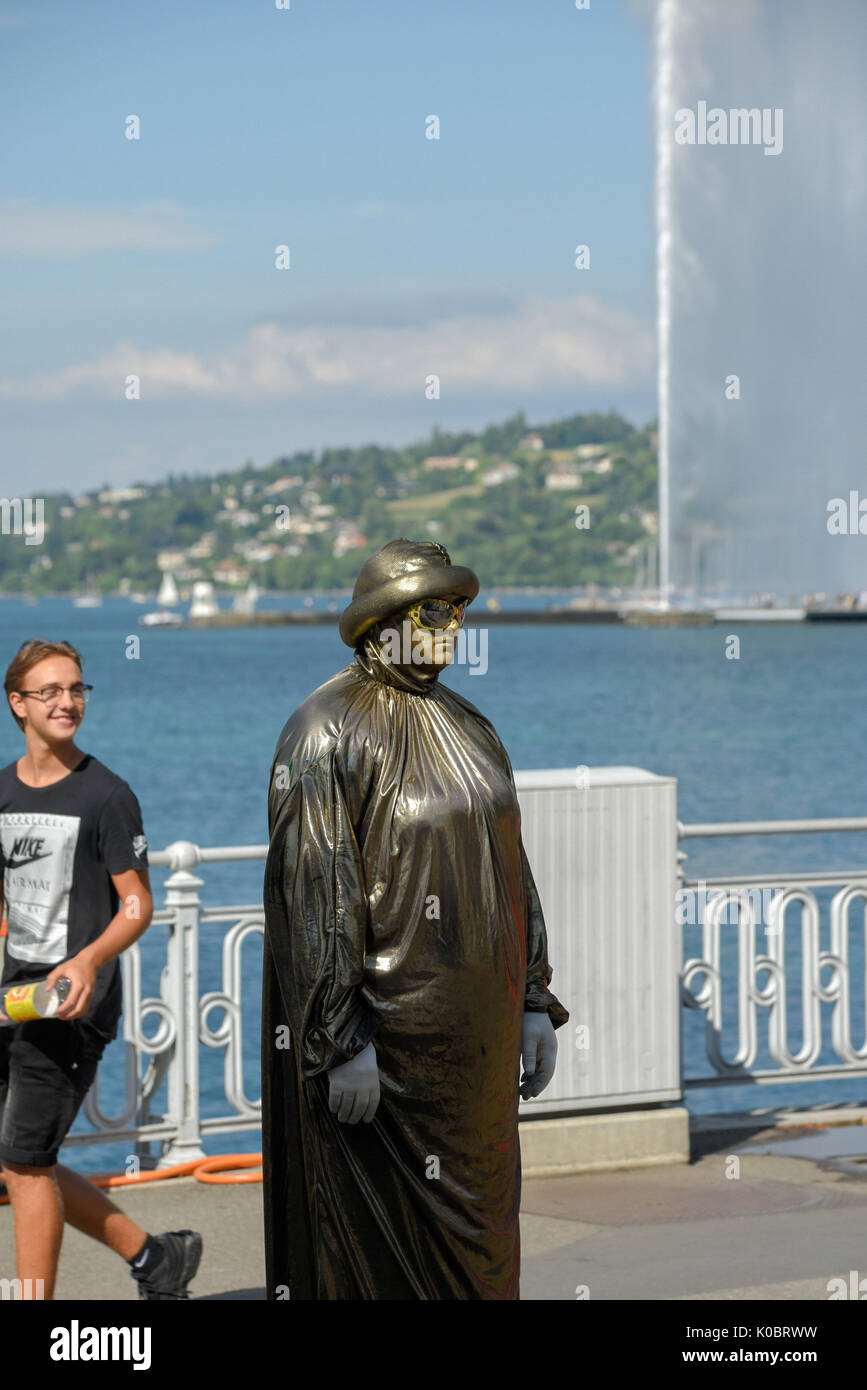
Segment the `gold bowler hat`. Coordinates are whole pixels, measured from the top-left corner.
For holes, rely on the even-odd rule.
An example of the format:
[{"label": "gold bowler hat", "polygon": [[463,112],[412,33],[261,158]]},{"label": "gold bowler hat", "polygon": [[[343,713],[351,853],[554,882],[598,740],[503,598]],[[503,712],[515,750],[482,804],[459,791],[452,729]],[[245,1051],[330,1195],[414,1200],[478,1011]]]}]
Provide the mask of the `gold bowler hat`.
[{"label": "gold bowler hat", "polygon": [[470,568],[452,565],[447,550],[438,543],[426,541],[415,542],[401,538],[390,541],[364,563],[356,581],[352,601],[341,616],[339,628],[341,638],[348,646],[355,647],[366,631],[376,623],[422,599],[465,597],[470,603],[479,591],[479,580]]}]

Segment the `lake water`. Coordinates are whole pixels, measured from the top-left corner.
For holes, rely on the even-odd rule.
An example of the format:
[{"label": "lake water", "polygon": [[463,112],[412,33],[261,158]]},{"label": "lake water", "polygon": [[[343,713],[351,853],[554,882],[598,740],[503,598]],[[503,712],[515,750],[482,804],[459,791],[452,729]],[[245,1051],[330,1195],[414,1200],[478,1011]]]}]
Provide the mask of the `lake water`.
[{"label": "lake water", "polygon": [[[867,744],[861,683],[867,664],[867,625],[742,625],[740,659],[725,659],[725,628],[629,629],[616,626],[502,626],[488,629],[488,673],[476,676],[456,666],[443,677],[493,721],[516,769],[631,764],[678,778],[679,817],[682,821],[784,819],[867,815]],[[183,838],[207,845],[266,843],[266,785],[276,737],[289,714],[312,690],[352,659],[334,628],[147,631],[137,627],[142,608],[122,600],[108,600],[97,610],[78,609],[58,598],[30,607],[16,600],[0,601],[0,649],[4,669],[22,640],[35,635],[73,641],[85,657],[85,678],[95,686],[78,743],[130,782],[139,797],[152,850]],[[865,834],[688,842],[687,874],[754,873],[768,869],[853,868],[867,861]],[[713,1088],[687,1091],[686,1104],[696,1112],[862,1101],[867,1083],[855,1081]],[[260,899],[262,864],[203,867],[205,903],[254,903]],[[260,947],[250,944],[244,961],[247,990],[245,1057],[247,1094],[257,1097]],[[222,1050],[202,1049],[202,1114],[222,1114]],[[702,1016],[690,1010],[682,1019],[686,1076],[706,1074]],[[854,1045],[864,1036],[864,941],[851,934]],[[126,1145],[64,1150],[64,1159],[90,1171],[121,1168]],[[166,929],[153,926],[143,940],[144,993],[156,995]],[[116,1109],[122,1048],[115,1042],[102,1069],[100,1104],[110,1114]],[[203,990],[219,987],[221,928],[201,945]],[[0,766],[19,756],[24,745],[10,715],[0,723]],[[209,1153],[258,1150],[256,1133],[206,1141]],[[797,974],[789,989],[794,1014],[789,1046],[799,1045]],[[140,659],[125,656],[131,635],[140,637]],[[698,954],[699,932],[686,930],[688,954]],[[162,904],[165,871],[155,870],[156,901]],[[528,606],[530,599],[508,596],[503,605]],[[290,601],[269,599],[267,606],[290,606]],[[835,1060],[827,1046],[819,1064]],[[756,1065],[772,1065],[764,1052]],[[546,593],[535,604],[556,601]]]}]

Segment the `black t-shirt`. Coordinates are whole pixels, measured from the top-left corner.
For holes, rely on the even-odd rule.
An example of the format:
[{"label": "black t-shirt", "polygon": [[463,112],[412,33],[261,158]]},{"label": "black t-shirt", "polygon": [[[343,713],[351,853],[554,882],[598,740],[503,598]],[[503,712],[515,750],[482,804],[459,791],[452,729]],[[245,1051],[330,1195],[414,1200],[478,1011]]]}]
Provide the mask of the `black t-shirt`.
[{"label": "black t-shirt", "polygon": [[[30,787],[18,778],[16,762],[0,770],[0,866],[3,870],[3,900],[8,932],[2,978],[3,985],[40,979],[100,936],[119,909],[119,900],[109,875],[147,868],[147,849],[139,804],[129,785],[88,754],[77,767],[62,779],[45,787]],[[84,1017],[108,1037],[115,1037],[122,1003],[120,966],[117,958],[98,970],[92,1001]]]}]

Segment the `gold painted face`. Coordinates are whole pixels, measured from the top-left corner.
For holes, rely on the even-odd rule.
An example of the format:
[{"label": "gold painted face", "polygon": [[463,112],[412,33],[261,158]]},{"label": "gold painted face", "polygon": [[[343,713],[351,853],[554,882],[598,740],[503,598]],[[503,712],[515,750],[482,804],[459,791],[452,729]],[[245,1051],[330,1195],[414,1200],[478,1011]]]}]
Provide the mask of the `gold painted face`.
[{"label": "gold painted face", "polygon": [[434,672],[453,662],[457,635],[463,621],[467,601],[461,598],[455,601],[432,598],[418,602],[394,615],[382,635],[399,646],[389,646],[389,657],[394,663],[413,667],[421,671]]}]

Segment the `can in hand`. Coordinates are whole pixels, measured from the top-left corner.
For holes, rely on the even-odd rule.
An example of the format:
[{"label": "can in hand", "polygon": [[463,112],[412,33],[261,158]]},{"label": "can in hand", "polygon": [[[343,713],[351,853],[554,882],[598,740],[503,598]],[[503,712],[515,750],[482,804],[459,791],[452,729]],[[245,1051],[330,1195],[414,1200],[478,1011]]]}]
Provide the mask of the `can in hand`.
[{"label": "can in hand", "polygon": [[71,981],[66,977],[60,977],[52,989],[48,989],[45,980],[29,983],[10,985],[0,989],[0,1026],[31,1020],[52,1018],[71,990]]}]

